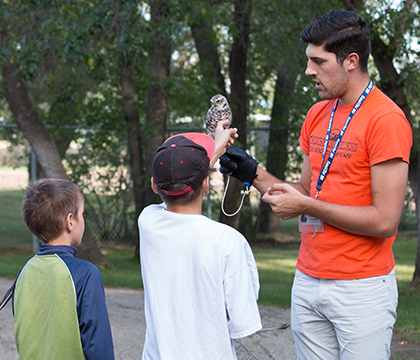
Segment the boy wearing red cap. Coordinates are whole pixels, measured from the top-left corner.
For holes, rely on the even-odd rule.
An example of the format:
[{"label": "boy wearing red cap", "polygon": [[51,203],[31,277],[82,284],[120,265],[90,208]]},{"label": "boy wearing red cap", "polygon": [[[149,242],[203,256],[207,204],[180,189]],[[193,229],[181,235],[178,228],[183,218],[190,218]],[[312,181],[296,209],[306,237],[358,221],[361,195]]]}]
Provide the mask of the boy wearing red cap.
[{"label": "boy wearing red cap", "polygon": [[259,287],[257,266],[251,250],[245,238],[237,230],[201,215],[202,198],[209,190],[209,176],[210,167],[233,141],[232,136],[237,137],[235,129],[223,130],[220,122],[214,141],[209,135],[197,133],[181,134],[168,138],[158,150],[153,163],[152,189],[161,196],[164,203],[145,208],[139,217],[141,266],[145,297],[146,336],[142,359],[184,359],[237,359],[232,340],[250,335],[262,328],[257,302]]}]

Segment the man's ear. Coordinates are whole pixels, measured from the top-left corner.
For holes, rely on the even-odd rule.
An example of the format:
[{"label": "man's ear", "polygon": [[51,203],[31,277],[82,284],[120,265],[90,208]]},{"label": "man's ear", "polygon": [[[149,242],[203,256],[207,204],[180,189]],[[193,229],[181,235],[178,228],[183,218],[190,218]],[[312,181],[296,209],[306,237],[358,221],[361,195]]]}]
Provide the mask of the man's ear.
[{"label": "man's ear", "polygon": [[359,66],[359,60],[360,62],[359,55],[356,53],[352,53],[348,55],[348,56],[345,60],[347,70],[350,71],[354,70],[355,69]]},{"label": "man's ear", "polygon": [[154,193],[159,194],[158,192],[158,188],[152,176],[151,179],[151,187],[154,192]]},{"label": "man's ear", "polygon": [[208,194],[210,190],[210,186],[209,177],[207,176],[203,182],[202,184],[202,188],[205,194]]}]

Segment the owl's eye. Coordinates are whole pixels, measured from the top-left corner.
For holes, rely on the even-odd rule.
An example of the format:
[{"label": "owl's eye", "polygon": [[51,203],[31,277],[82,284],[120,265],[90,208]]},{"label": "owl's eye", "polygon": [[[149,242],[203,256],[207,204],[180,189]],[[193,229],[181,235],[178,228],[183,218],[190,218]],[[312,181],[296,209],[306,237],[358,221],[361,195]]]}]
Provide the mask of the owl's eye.
[{"label": "owl's eye", "polygon": [[215,102],[219,103],[221,102],[221,101],[220,99]]}]

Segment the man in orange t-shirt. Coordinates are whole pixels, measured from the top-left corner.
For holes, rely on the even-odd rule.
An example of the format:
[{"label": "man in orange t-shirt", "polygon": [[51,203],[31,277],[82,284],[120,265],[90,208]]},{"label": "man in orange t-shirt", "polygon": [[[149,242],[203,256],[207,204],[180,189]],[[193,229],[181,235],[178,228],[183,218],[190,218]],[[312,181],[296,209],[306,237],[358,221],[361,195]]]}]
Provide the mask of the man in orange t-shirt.
[{"label": "man in orange t-shirt", "polygon": [[403,113],[397,105],[372,84],[366,69],[370,52],[370,36],[368,26],[360,15],[349,11],[332,11],[312,22],[300,35],[307,45],[306,54],[308,58],[306,74],[312,77],[322,101],[314,105],[309,111],[301,131],[300,144],[304,157],[300,182],[285,183],[258,167],[258,163],[241,149],[230,147],[220,161],[222,172],[228,172],[241,181],[253,185],[264,195],[262,199],[271,205],[273,211],[284,220],[300,216],[301,244],[292,292],[292,326],[298,359],[389,359],[393,326],[395,322],[398,296],[392,249],[401,214],[407,181],[409,157],[412,143],[411,129]]}]

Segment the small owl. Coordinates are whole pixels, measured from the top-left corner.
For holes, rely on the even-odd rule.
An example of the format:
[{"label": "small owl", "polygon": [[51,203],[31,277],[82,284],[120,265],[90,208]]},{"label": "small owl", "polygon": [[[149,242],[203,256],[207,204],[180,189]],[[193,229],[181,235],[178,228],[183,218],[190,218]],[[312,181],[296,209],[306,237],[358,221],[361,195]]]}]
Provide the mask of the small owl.
[{"label": "small owl", "polygon": [[207,113],[206,122],[206,130],[207,134],[214,138],[216,128],[219,121],[229,120],[229,124],[224,126],[225,129],[229,128],[231,124],[232,120],[232,113],[228,102],[225,96],[219,94],[211,97],[211,106]]}]

